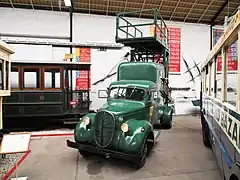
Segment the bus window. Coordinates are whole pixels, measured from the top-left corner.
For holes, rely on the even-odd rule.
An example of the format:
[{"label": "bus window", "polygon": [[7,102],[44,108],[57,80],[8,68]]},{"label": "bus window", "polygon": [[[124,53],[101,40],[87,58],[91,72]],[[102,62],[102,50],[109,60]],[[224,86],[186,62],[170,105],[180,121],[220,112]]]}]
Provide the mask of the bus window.
[{"label": "bus window", "polygon": [[23,70],[23,77],[24,75],[23,82],[23,88],[30,88],[32,89],[37,88],[35,89],[40,88],[40,68],[28,67],[29,68],[24,67]]},{"label": "bus window", "polygon": [[216,71],[217,69],[216,73],[217,71],[216,78],[216,97],[219,99],[221,99],[221,89],[222,83],[221,85],[222,81],[222,58],[221,54],[219,54],[216,59],[216,69],[217,67]]},{"label": "bus window", "polygon": [[212,63],[211,66],[211,79],[210,77],[211,83],[211,88],[210,86],[211,90],[210,92],[213,97],[214,95],[214,80],[215,82],[214,77],[214,73],[215,75],[214,70],[215,68],[214,67],[215,63]]},{"label": "bus window", "polygon": [[231,45],[228,50],[228,55],[227,72],[227,101],[228,103],[233,105],[236,106],[236,102],[237,82],[237,72],[238,68],[237,61],[237,52],[236,45],[235,43]]},{"label": "bus window", "polygon": [[205,90],[207,95],[208,93],[209,95],[209,81],[210,83],[209,79],[210,81],[209,70],[209,65],[206,66],[205,77],[206,82],[205,80],[206,84],[205,88],[206,86],[206,90]]}]

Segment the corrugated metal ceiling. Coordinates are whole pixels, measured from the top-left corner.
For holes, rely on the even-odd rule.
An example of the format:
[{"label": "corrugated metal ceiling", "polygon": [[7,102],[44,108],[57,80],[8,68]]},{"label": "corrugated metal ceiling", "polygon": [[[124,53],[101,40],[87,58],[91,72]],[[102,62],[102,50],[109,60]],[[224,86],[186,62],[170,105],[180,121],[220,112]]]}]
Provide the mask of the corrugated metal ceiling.
[{"label": "corrugated metal ceiling", "polygon": [[[105,15],[115,15],[119,12],[138,11],[142,9],[149,9],[158,8],[164,20],[187,22],[196,23],[211,24],[215,24],[222,23],[224,19],[224,16],[230,16],[235,13],[237,9],[240,4],[240,0],[72,0],[73,6],[73,12],[80,13],[100,14]],[[69,11],[68,7],[64,6],[64,0],[0,0],[0,7],[22,8],[35,9],[47,10],[56,11]],[[148,18],[152,18],[152,14],[150,15],[146,13],[137,14],[138,17]]]}]

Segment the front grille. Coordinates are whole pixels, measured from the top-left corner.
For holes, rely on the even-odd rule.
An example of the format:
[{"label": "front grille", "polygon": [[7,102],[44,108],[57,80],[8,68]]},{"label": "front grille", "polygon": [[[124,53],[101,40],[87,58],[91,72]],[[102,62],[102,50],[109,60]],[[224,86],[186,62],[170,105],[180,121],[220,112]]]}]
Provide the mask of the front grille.
[{"label": "front grille", "polygon": [[110,113],[105,111],[101,111],[97,113],[95,117],[95,139],[96,143],[98,146],[103,148],[108,146],[111,142],[114,135],[115,124],[115,120],[114,116]]}]

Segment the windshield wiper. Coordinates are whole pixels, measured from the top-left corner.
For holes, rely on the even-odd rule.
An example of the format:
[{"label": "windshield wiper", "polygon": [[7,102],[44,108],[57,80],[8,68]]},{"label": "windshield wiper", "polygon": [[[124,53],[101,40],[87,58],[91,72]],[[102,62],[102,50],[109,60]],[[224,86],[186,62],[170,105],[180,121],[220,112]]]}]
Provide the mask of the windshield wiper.
[{"label": "windshield wiper", "polygon": [[130,97],[131,97],[133,93],[136,88],[136,85],[133,90],[132,91],[132,92],[128,98],[130,99]]}]

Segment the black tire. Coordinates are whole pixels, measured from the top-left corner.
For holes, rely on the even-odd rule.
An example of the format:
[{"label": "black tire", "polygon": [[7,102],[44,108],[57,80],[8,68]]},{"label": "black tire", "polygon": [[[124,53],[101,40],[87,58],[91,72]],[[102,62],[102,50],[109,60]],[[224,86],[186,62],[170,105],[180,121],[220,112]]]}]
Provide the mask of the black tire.
[{"label": "black tire", "polygon": [[79,150],[79,153],[85,158],[89,158],[87,157],[91,156],[91,153],[87,152],[88,151],[83,151]]},{"label": "black tire", "polygon": [[202,126],[202,133],[203,143],[205,147],[210,148],[211,148],[210,138],[209,129],[207,124],[204,120],[204,122]]},{"label": "black tire", "polygon": [[145,165],[148,153],[149,149],[148,148],[147,142],[145,142],[142,155],[138,161],[136,163],[136,168],[139,169],[143,167]]}]

